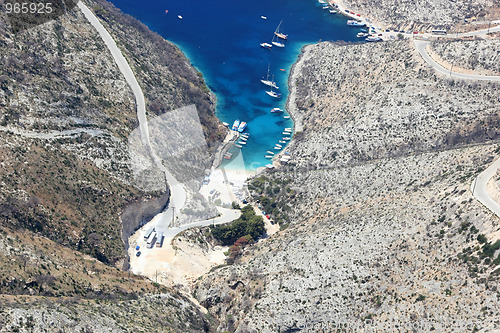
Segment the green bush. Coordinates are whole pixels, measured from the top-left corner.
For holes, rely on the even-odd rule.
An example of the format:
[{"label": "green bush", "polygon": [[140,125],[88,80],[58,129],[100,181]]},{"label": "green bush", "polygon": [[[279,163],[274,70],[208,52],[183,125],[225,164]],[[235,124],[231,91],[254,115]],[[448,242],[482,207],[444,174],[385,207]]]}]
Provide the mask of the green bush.
[{"label": "green bush", "polygon": [[216,226],[211,228],[212,233],[215,238],[219,240],[225,245],[232,245],[236,241],[242,237],[247,236],[251,237],[252,241],[258,239],[266,231],[262,216],[257,216],[251,206],[247,205],[241,209],[242,213],[241,217],[227,225]]},{"label": "green bush", "polygon": [[499,249],[500,247],[500,240],[497,240],[496,242],[492,244],[490,243],[484,244],[482,248],[482,257],[488,257],[492,258],[494,255],[495,251]]},{"label": "green bush", "polygon": [[477,237],[478,242],[481,243],[486,243],[487,239],[485,235],[483,234],[479,234]]}]

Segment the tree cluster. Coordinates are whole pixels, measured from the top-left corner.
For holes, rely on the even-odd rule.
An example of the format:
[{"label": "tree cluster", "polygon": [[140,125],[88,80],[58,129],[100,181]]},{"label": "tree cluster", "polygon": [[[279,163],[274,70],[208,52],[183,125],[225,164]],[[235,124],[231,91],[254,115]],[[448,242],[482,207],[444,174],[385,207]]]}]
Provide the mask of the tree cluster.
[{"label": "tree cluster", "polygon": [[223,243],[223,245],[233,245],[240,237],[249,236],[254,242],[266,231],[262,216],[257,216],[251,206],[248,205],[242,208],[242,216],[229,224],[212,227],[211,230],[214,237]]}]

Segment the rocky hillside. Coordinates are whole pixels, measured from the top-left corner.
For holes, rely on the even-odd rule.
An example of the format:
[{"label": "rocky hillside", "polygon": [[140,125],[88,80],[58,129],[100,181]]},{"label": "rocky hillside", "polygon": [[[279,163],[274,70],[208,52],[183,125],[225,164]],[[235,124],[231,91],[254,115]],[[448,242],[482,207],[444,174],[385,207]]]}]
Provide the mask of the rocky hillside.
[{"label": "rocky hillside", "polygon": [[500,75],[500,39],[477,39],[473,40],[436,40],[432,42],[432,48],[437,55],[446,62],[453,65],[456,68],[461,68],[485,75]]},{"label": "rocky hillside", "polygon": [[490,332],[498,329],[499,310],[497,288],[500,271],[500,242],[497,238],[500,220],[485,209],[471,196],[470,187],[473,178],[500,153],[498,138],[498,84],[453,81],[435,74],[407,41],[389,43],[342,46],[329,43],[307,46],[291,77],[291,96],[288,106],[296,120],[297,132],[289,149],[292,159],[288,165],[255,179],[250,187],[255,199],[266,205],[273,218],[281,221],[282,232],[247,250],[235,264],[214,270],[196,285],[195,296],[222,322],[218,329],[239,332],[274,332],[292,330],[308,332],[330,332],[342,327],[347,331],[479,331]]},{"label": "rocky hillside", "polygon": [[[141,193],[136,176],[131,171],[128,150],[128,137],[137,124],[133,95],[110,54],[95,30],[76,7],[70,13],[44,25],[16,34],[9,31],[8,22],[3,18],[0,33],[0,41],[3,45],[0,51],[1,72],[0,102],[2,106],[0,117],[0,129],[2,160],[1,198],[3,223],[36,231],[62,244],[93,255],[102,261],[114,264],[123,259],[125,254],[120,235],[121,228],[118,216],[127,203],[141,201],[146,196],[160,193]],[[195,104],[208,141],[214,148],[223,134],[215,117],[212,98],[199,74],[192,68],[179,50],[135,20],[122,14],[106,2],[96,4],[90,3],[108,26],[129,59],[146,94],[151,117],[185,105]],[[152,170],[151,177],[161,184],[162,175]],[[201,163],[211,165],[209,159]]]},{"label": "rocky hillside", "polygon": [[[140,294],[163,292],[175,301],[158,301],[165,312],[173,312],[165,319],[166,325],[144,325],[154,331],[167,330],[200,332],[208,323],[187,300],[180,300],[178,295],[116,269],[128,266],[124,242],[137,226],[162,209],[168,201],[168,192],[161,173],[154,168],[138,175],[132,172],[128,138],[138,125],[133,94],[100,37],[77,7],[65,15],[37,27],[13,34],[5,14],[0,14],[0,222],[0,261],[4,269],[0,270],[0,294],[13,295],[12,302],[23,303],[20,294],[32,297],[80,297],[84,299],[121,299],[138,313],[140,308],[152,302],[141,298],[135,306],[126,302]],[[194,105],[209,149],[215,149],[225,132],[214,114],[214,101],[201,76],[176,47],[148,29],[136,20],[123,14],[106,1],[87,1],[87,5],[99,16],[124,53],[145,93],[149,120],[156,119],[177,108]],[[21,323],[19,317],[31,317],[38,332],[37,310],[16,311],[14,306],[0,326],[0,330],[9,331]],[[104,327],[122,327],[124,331],[140,328],[143,323],[126,318],[129,324],[121,326],[116,316],[110,315],[101,325],[91,329],[97,331]],[[83,318],[86,310],[78,305],[71,313],[61,314],[68,322],[89,321]],[[201,169],[211,164],[212,157],[207,153],[207,158],[193,162]],[[158,189],[154,192],[142,186],[145,181],[154,181]],[[45,328],[50,327],[50,321],[62,323],[54,313],[53,319],[44,322]]]},{"label": "rocky hillside", "polygon": [[342,3],[345,7],[357,13],[362,13],[363,16],[371,19],[384,27],[407,30],[407,29],[427,27],[437,27],[447,29],[451,28],[458,29],[457,25],[463,25],[459,29],[473,29],[471,23],[479,23],[499,18],[500,8],[498,1],[490,0],[473,1],[461,0],[456,1],[448,0],[426,0],[422,1],[398,0],[382,0],[378,1],[350,0],[333,1]]}]

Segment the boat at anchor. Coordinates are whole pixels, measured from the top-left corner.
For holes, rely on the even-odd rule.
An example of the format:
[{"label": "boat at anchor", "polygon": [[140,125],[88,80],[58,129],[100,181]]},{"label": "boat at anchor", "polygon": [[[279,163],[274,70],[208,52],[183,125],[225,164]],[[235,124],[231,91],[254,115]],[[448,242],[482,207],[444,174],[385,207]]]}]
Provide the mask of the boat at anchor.
[{"label": "boat at anchor", "polygon": [[288,36],[289,35],[286,35],[281,32],[280,31],[280,27],[282,23],[283,20],[281,20],[275,32],[274,33],[277,37],[282,39],[287,40]]}]

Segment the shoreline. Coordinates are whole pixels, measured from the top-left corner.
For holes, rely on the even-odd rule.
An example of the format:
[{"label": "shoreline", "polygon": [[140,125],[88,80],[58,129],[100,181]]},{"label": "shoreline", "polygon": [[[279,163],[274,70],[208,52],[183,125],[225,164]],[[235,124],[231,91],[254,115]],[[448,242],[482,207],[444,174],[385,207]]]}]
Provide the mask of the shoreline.
[{"label": "shoreline", "polygon": [[[286,148],[291,146],[294,139],[295,135],[303,130],[302,123],[298,118],[297,110],[295,105],[296,89],[293,84],[296,78],[296,73],[297,67],[300,63],[304,56],[306,47],[314,44],[309,43],[301,46],[300,52],[297,56],[297,60],[294,62],[289,70],[289,74],[287,78],[288,94],[287,99],[285,105],[286,110],[291,119],[293,124],[292,129],[292,133],[291,140],[287,144],[285,149],[282,149],[279,153],[275,154],[271,161],[274,168],[280,168],[282,165],[280,161],[282,156],[285,154]],[[264,172],[268,168],[262,167],[257,170],[257,174]]]}]

